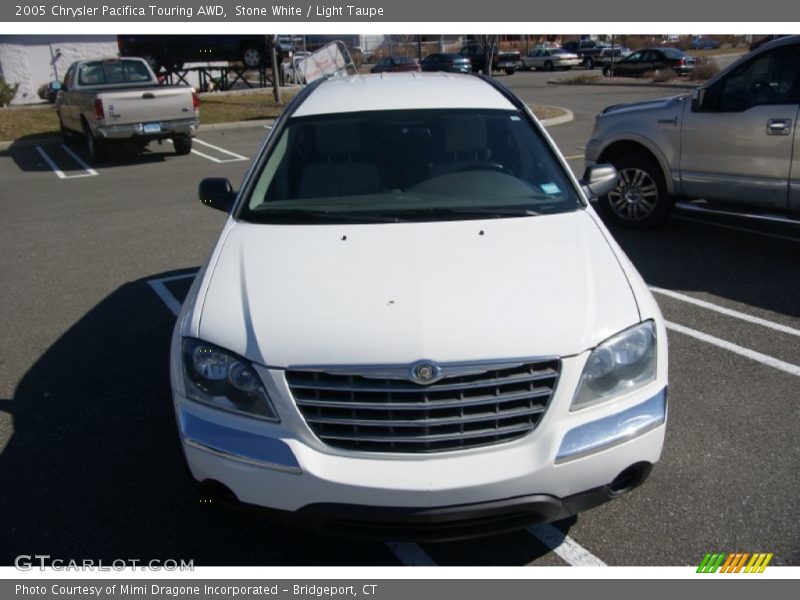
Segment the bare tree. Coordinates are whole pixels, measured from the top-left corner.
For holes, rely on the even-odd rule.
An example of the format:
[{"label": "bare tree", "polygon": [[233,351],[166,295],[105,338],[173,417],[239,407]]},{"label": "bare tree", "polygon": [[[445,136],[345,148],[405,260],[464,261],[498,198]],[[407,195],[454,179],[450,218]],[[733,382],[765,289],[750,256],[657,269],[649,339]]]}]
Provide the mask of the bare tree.
[{"label": "bare tree", "polygon": [[484,56],[484,60],[483,73],[490,78],[492,75],[492,67],[494,59],[494,55],[497,50],[498,38],[500,36],[494,35],[477,35],[475,38]]}]

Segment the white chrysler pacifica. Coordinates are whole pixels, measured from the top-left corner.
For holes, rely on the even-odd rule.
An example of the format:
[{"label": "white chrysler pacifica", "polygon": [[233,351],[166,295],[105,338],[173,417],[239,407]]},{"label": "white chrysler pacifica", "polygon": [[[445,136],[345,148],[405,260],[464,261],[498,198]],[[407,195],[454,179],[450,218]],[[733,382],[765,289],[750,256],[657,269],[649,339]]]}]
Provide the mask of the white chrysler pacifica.
[{"label": "white chrysler pacifica", "polygon": [[596,165],[578,182],[545,131],[526,106],[496,82],[477,77],[436,73],[399,73],[323,80],[307,87],[289,105],[268,136],[237,194],[226,179],[205,179],[199,187],[202,202],[230,213],[218,241],[196,278],[176,323],[171,350],[171,379],[179,431],[191,474],[206,488],[239,505],[262,508],[329,531],[354,531],[388,538],[447,539],[484,534],[564,518],[628,492],[643,482],[662,451],[667,411],[667,343],[663,319],[647,287],[586,200],[616,186],[614,167]]}]

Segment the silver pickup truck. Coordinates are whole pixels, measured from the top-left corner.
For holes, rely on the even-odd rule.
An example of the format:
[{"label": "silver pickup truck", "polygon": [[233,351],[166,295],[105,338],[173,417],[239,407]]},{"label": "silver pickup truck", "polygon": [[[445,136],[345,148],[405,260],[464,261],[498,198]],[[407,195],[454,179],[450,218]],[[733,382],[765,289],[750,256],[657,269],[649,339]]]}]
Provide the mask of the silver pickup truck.
[{"label": "silver pickup truck", "polygon": [[643,229],[661,225],[668,217],[675,199],[704,199],[711,203],[723,203],[800,215],[800,135],[796,131],[800,108],[800,36],[790,36],[771,42],[744,56],[693,93],[649,101],[610,106],[597,116],[595,127],[585,151],[587,165],[611,162],[619,171],[620,185],[598,201],[601,211],[610,223]]},{"label": "silver pickup truck", "polygon": [[56,100],[56,107],[62,134],[67,142],[72,142],[78,136],[82,136],[93,161],[102,161],[106,155],[106,145],[110,142],[128,141],[144,145],[153,140],[172,139],[176,154],[187,154],[191,151],[193,135],[199,120],[199,98],[189,86],[161,86],[149,65],[141,58],[110,59],[77,61],[70,66]]}]

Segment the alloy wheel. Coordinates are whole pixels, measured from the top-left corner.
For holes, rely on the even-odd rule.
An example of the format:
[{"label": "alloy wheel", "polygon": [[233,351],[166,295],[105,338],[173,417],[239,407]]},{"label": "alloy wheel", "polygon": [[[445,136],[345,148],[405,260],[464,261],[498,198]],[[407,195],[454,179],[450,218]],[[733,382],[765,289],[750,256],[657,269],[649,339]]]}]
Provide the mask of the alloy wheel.
[{"label": "alloy wheel", "polygon": [[619,185],[612,191],[608,195],[609,206],[618,217],[627,221],[640,221],[645,219],[653,213],[658,202],[658,189],[655,181],[647,171],[637,168],[629,167],[619,171]]}]

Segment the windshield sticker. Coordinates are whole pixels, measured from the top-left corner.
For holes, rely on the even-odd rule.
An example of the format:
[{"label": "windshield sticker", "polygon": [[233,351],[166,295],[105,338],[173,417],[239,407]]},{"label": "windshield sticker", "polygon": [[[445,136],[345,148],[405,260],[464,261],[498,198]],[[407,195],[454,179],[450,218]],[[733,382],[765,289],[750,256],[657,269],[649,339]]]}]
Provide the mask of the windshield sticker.
[{"label": "windshield sticker", "polygon": [[554,183],[545,183],[540,186],[543,192],[550,195],[558,194],[561,192],[558,186]]}]

